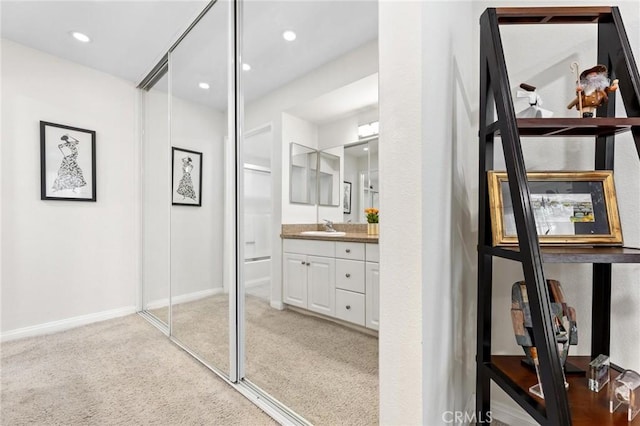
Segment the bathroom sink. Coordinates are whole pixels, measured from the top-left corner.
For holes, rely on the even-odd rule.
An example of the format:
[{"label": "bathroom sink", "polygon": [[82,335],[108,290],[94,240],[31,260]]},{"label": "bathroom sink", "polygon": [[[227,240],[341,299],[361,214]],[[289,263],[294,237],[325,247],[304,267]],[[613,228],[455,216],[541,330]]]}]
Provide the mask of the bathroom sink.
[{"label": "bathroom sink", "polygon": [[343,236],[347,233],[339,231],[337,231],[333,232],[329,231],[304,231],[299,234],[306,236],[319,236],[338,237]]}]

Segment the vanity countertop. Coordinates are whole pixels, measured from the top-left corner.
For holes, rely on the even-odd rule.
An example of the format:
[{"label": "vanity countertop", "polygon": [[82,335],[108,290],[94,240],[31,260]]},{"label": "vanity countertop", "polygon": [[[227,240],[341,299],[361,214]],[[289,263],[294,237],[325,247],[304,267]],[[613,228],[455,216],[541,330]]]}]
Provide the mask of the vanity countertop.
[{"label": "vanity countertop", "polygon": [[345,232],[345,235],[337,236],[309,235],[303,235],[302,232],[307,231],[320,231],[324,230],[324,226],[320,224],[282,224],[281,238],[286,239],[296,239],[317,240],[330,241],[357,242],[378,244],[379,236],[367,235],[367,224],[347,224],[335,223],[334,228],[338,231]]},{"label": "vanity countertop", "polygon": [[331,241],[354,242],[371,243],[378,244],[379,237],[366,234],[367,233],[356,233],[358,232],[351,233],[347,232],[342,236],[325,236],[307,235],[303,235],[299,233],[282,233],[280,238],[287,239],[295,239],[316,240]]}]

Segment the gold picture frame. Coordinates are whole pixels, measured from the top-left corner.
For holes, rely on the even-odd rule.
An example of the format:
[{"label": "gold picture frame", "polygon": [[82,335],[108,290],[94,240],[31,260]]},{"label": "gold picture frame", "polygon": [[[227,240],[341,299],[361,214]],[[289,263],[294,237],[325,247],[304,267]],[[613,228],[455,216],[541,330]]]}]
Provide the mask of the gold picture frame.
[{"label": "gold picture frame", "polygon": [[[527,173],[532,204],[540,245],[596,245],[621,246],[623,242],[612,170],[579,172],[535,172]],[[488,192],[489,196],[493,246],[513,246],[518,244],[518,240],[508,184],[507,172],[499,171],[488,171]]]}]

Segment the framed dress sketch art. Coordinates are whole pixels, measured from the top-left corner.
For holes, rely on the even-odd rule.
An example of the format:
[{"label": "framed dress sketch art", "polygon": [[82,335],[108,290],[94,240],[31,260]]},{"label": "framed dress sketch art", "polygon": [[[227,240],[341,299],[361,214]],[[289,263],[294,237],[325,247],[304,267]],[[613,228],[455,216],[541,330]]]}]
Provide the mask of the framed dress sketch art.
[{"label": "framed dress sketch art", "polygon": [[343,181],[344,187],[343,209],[343,214],[350,214],[351,212],[351,190],[352,184],[351,182]]},{"label": "framed dress sketch art", "polygon": [[41,200],[96,201],[96,131],[64,125],[40,121]]},{"label": "framed dress sketch art", "polygon": [[202,153],[181,148],[172,147],[172,205],[197,206],[201,206],[202,182]]}]

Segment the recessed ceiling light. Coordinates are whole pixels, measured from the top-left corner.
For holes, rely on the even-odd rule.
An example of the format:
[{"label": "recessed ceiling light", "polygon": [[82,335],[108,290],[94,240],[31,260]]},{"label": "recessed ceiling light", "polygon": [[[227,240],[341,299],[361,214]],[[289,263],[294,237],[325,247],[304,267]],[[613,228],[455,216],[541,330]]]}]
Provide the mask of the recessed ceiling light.
[{"label": "recessed ceiling light", "polygon": [[288,41],[293,41],[295,40],[297,36],[295,32],[290,30],[286,30],[288,31],[284,31],[282,35],[285,40]]},{"label": "recessed ceiling light", "polygon": [[198,86],[202,89],[206,89],[205,90],[210,88],[210,85],[208,83],[204,82],[200,82]]},{"label": "recessed ceiling light", "polygon": [[251,70],[251,66],[249,64],[245,63],[243,63],[242,68],[244,71],[248,71]]},{"label": "recessed ceiling light", "polygon": [[368,147],[364,147],[363,149],[364,151],[368,151],[370,149]]},{"label": "recessed ceiling light", "polygon": [[75,38],[77,40],[81,42],[87,43],[91,41],[90,37],[85,34],[79,32],[73,31],[72,33],[71,31],[71,36]]}]

